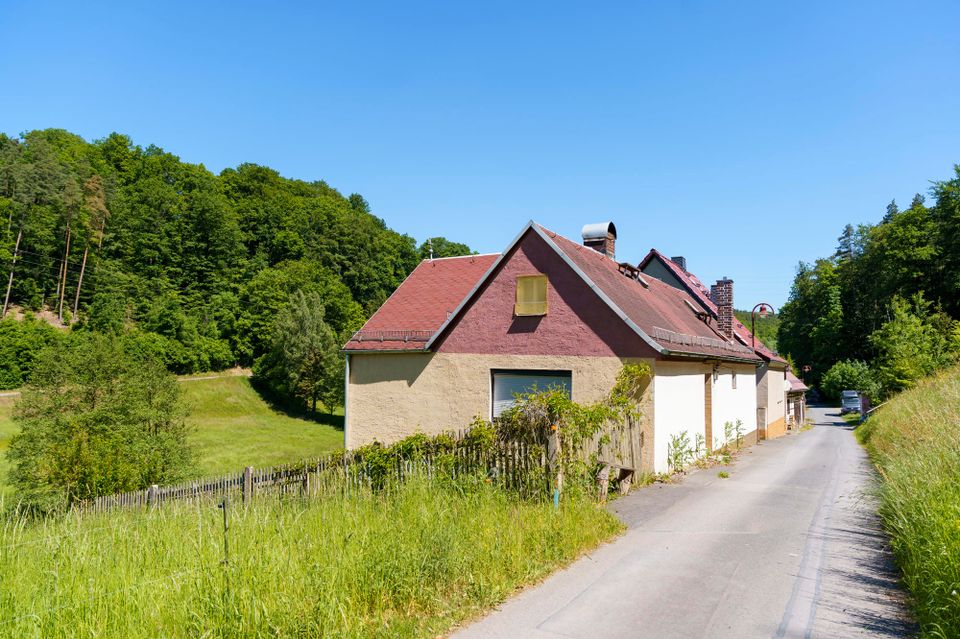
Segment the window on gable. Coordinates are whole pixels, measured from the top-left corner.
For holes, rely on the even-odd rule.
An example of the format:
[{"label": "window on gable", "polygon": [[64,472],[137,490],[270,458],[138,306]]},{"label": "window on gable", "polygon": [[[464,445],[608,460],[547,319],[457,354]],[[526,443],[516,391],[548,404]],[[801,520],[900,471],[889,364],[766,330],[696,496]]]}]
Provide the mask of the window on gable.
[{"label": "window on gable", "polygon": [[541,316],[547,314],[547,275],[530,275],[528,276],[518,276],[516,283],[516,293],[515,316]]},{"label": "window on gable", "polygon": [[731,381],[732,387],[733,389],[737,389],[737,374],[738,373],[734,372],[731,375]]}]

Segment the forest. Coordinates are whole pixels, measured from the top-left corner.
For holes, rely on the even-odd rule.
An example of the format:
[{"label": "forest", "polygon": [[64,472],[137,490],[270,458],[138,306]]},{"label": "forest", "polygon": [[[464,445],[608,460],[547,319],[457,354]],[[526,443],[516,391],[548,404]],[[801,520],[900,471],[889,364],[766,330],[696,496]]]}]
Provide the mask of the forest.
[{"label": "forest", "polygon": [[[264,166],[245,163],[217,174],[155,146],[140,147],[118,132],[92,143],[62,129],[31,131],[15,138],[0,133],[0,270],[4,313],[0,325],[0,390],[24,385],[42,348],[84,332],[122,336],[128,350],[157,357],[172,372],[182,374],[258,364],[265,383],[307,405],[322,400],[322,379],[336,376],[342,358],[330,356],[432,248],[435,257],[470,253],[469,247],[438,237],[421,242],[388,228],[359,193],[345,196],[324,182],[289,179]],[[296,337],[295,365],[278,374],[276,344]],[[336,390],[326,401],[336,402]]]},{"label": "forest", "polygon": [[807,378],[833,398],[843,389],[857,389],[878,400],[915,385],[917,381],[960,359],[960,171],[960,165],[954,167],[952,179],[933,182],[927,197],[918,193],[906,209],[892,200],[878,223],[843,227],[834,254],[799,265],[788,302],[781,308],[778,347],[801,369],[808,367]]}]

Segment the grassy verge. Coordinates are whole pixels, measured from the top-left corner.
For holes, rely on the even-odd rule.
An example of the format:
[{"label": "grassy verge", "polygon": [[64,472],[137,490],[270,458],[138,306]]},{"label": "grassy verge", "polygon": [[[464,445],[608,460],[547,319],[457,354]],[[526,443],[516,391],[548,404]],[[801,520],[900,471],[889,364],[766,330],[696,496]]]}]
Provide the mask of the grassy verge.
[{"label": "grassy verge", "polygon": [[869,450],[882,475],[881,514],[892,539],[893,549],[906,585],[912,594],[914,609],[924,637],[960,637],[960,368],[955,368],[923,382],[917,387],[894,398],[855,432]]},{"label": "grassy verge", "polygon": [[557,514],[549,504],[526,501],[480,482],[468,486],[415,480],[386,494],[363,493],[283,501],[268,497],[231,511],[230,562],[224,567],[222,514],[214,505],[178,504],[148,512],[126,512],[33,524],[8,522],[0,533],[0,637],[385,637],[432,637],[498,603],[523,584],[533,582],[620,531],[622,525],[599,506],[583,501],[566,501]]}]

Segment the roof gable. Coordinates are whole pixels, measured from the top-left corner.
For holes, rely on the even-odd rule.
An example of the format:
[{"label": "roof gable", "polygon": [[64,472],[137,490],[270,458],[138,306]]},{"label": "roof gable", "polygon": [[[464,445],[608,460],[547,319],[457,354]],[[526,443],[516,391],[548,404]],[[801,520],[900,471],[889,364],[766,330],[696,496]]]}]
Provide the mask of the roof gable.
[{"label": "roof gable", "polygon": [[[432,351],[452,353],[613,357],[652,357],[660,354],[660,349],[647,343],[604,302],[545,237],[535,229],[529,228],[515,245],[505,252],[500,262],[431,345]],[[547,276],[547,313],[539,316],[517,316],[514,312],[518,277],[537,274]]]}]

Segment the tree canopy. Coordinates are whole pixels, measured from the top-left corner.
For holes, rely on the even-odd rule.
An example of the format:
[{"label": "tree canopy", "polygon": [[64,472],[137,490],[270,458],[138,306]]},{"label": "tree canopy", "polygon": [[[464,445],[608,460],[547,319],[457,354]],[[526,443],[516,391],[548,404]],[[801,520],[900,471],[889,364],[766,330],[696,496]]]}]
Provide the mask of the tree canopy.
[{"label": "tree canopy", "polygon": [[887,205],[879,224],[843,227],[835,253],[812,264],[800,263],[787,304],[781,309],[778,345],[800,366],[811,366],[810,380],[816,383],[839,361],[869,362],[884,393],[897,391],[957,358],[956,321],[960,313],[960,164],[952,179],[935,183],[930,190],[931,204],[918,193],[908,208],[902,209],[893,201]]},{"label": "tree canopy", "polygon": [[[17,138],[0,135],[0,253],[5,313],[12,306],[35,312],[52,312],[79,330],[118,334],[135,329],[172,372],[182,373],[240,365],[249,366],[269,350],[276,319],[296,292],[301,290],[322,306],[323,318],[337,340],[343,342],[429,252],[428,244],[389,229],[360,194],[345,196],[324,182],[287,179],[268,167],[246,164],[214,174],[201,165],[187,163],[157,146],[140,147],[118,132],[92,143],[61,129],[31,131]],[[435,257],[471,253],[468,246],[439,237],[431,238]],[[19,384],[28,370],[18,372],[0,372],[0,388]],[[0,330],[0,352],[9,347],[2,343],[8,328]]]},{"label": "tree canopy", "polygon": [[186,477],[191,470],[192,454],[186,440],[185,411],[176,379],[157,360],[132,352],[120,337],[81,333],[68,341],[62,340],[38,354],[38,361],[13,415],[21,430],[12,439],[7,457],[13,465],[9,476],[23,505],[46,512],[95,496],[143,488],[152,483],[169,483]]}]

